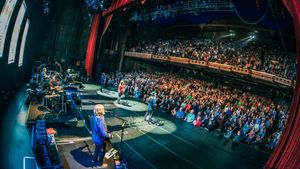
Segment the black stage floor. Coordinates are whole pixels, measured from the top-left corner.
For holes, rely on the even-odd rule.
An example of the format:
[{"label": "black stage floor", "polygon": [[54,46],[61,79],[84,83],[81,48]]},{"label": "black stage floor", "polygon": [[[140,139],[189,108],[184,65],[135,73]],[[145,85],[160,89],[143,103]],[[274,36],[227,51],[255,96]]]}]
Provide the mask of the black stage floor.
[{"label": "black stage floor", "polygon": [[[163,114],[158,114],[159,118],[165,121],[164,126],[158,126],[150,125],[143,121],[142,122],[143,117],[141,113],[138,113],[139,117],[131,118],[133,112],[122,110],[118,110],[118,114],[128,120],[133,120],[126,129],[125,140],[123,147],[123,155],[127,160],[130,166],[137,169],[160,168],[176,168],[180,169],[185,168],[192,168],[215,169],[226,168],[231,169],[262,168],[267,159],[269,154],[259,151],[242,144],[235,143],[220,136],[218,132],[209,132],[203,129],[194,127],[194,126],[176,118]],[[119,122],[119,129],[120,127],[120,120],[112,118],[114,119],[107,119],[111,129]],[[113,134],[119,138],[121,132],[118,131]],[[138,124],[134,124],[137,120]]]},{"label": "black stage floor", "polygon": [[[58,134],[57,136],[59,153],[65,168],[91,168],[95,167],[90,162],[94,147],[91,142],[89,132],[89,117],[93,112],[93,108],[95,104],[99,103],[103,104],[108,112],[105,114],[109,132],[113,134],[112,142],[114,147],[119,150],[120,146],[121,127],[122,121],[114,116],[117,116],[127,120],[124,131],[124,138],[122,156],[127,163],[129,169],[194,169],[198,168],[203,169],[262,169],[268,158],[269,154],[250,147],[247,145],[235,143],[230,140],[225,139],[219,131],[215,131],[209,132],[202,128],[196,127],[191,124],[162,112],[155,113],[155,116],[164,121],[164,125],[160,126],[149,124],[143,120],[145,112],[131,111],[130,107],[126,110],[118,106],[114,99],[105,98],[97,94],[96,90],[88,90],[79,94],[82,99],[82,109],[79,113],[81,118],[85,120],[85,126],[70,128],[58,128]],[[137,106],[144,107],[143,103],[137,103]],[[114,167],[110,165],[110,168]]]},{"label": "black stage floor", "polygon": [[[115,100],[104,98],[95,93],[91,91],[82,95],[83,104],[82,117],[87,118],[92,112],[92,108],[95,103],[102,103],[110,113],[106,113],[106,119],[108,126],[108,130],[115,136],[112,140],[114,147],[120,149],[121,121],[114,116],[116,115],[129,121],[125,125],[122,157],[127,161],[129,169],[149,169],[153,168],[162,169],[192,169],[196,168],[209,169],[259,169],[263,167],[269,156],[269,154],[252,148],[246,145],[235,143],[230,140],[225,139],[218,131],[209,132],[202,128],[195,127],[191,124],[164,113],[156,113],[155,116],[164,121],[164,126],[157,126],[149,124],[143,120],[144,112],[136,112],[119,108],[114,103]],[[89,128],[89,120],[86,120],[86,127]]]}]

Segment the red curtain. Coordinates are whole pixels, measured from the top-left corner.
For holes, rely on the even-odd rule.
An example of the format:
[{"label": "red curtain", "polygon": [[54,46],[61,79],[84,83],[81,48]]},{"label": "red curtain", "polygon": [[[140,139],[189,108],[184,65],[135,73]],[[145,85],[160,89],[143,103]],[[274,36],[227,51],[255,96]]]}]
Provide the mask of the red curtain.
[{"label": "red curtain", "polygon": [[90,29],[90,33],[87,47],[86,51],[85,68],[88,76],[91,76],[92,72],[92,69],[94,57],[96,43],[97,39],[97,35],[99,30],[99,26],[101,15],[101,13],[93,16],[92,24]]},{"label": "red curtain", "polygon": [[99,30],[99,25],[101,16],[106,16],[106,18],[105,20],[102,35],[100,32],[99,34],[102,36],[106,31],[109,25],[113,15],[111,14],[115,11],[126,6],[127,5],[134,2],[134,0],[113,0],[111,6],[106,10],[99,14],[94,15],[93,18],[92,24],[90,29],[90,33],[87,47],[86,51],[85,68],[88,76],[91,76],[92,74],[92,68],[94,59],[95,49],[98,34]]},{"label": "red curtain", "polygon": [[102,34],[102,37],[104,35],[110,23],[113,16],[113,14],[109,15],[108,15],[105,20],[104,26]]},{"label": "red curtain", "polygon": [[300,82],[300,71],[299,67],[300,59],[300,6],[300,0],[283,0],[283,2],[287,8],[293,18],[296,38],[297,56],[298,56],[297,61],[298,65],[297,66],[297,77],[296,84],[294,92],[293,100],[291,106],[287,123],[285,130],[276,148],[269,159],[265,166],[265,169],[300,169]]},{"label": "red curtain", "polygon": [[130,4],[134,2],[134,0],[113,0],[111,5],[108,9],[103,12],[104,17],[106,15],[108,16],[106,17],[103,30],[102,35],[104,35],[110,23],[113,16],[113,14],[110,14],[113,12]]}]

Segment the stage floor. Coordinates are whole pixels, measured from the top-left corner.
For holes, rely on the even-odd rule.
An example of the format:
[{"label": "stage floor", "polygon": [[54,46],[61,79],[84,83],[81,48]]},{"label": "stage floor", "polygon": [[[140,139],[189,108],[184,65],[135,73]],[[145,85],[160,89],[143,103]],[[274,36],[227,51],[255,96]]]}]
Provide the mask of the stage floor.
[{"label": "stage floor", "polygon": [[[89,169],[96,168],[96,164],[91,161],[94,150],[94,146],[92,143],[91,139],[82,139],[78,140],[74,140],[70,143],[59,143],[58,148],[59,152],[62,163],[64,169]],[[109,165],[106,169],[114,169],[114,164],[113,157],[106,159],[103,161]]]},{"label": "stage floor", "polygon": [[[108,112],[106,115],[106,119],[108,126],[108,130],[112,132],[113,136],[112,142],[115,148],[119,149],[120,145],[121,127],[122,122],[114,116],[116,115],[123,118],[128,121],[125,127],[123,147],[123,157],[127,162],[130,169],[149,169],[153,168],[162,169],[192,169],[196,168],[205,169],[257,169],[263,167],[269,156],[269,154],[252,148],[246,145],[235,143],[230,140],[225,139],[218,131],[209,132],[202,128],[198,128],[188,123],[174,117],[161,112],[155,114],[159,119],[164,121],[164,125],[160,126],[151,125],[144,121],[144,112],[129,109],[124,109],[115,104],[115,99],[99,96],[96,90],[90,90],[80,95],[83,103],[81,114],[85,119],[91,115],[94,104],[99,103],[103,104]],[[75,160],[75,156],[69,153],[70,158],[64,158],[68,164],[85,163],[84,161],[90,158],[89,154],[82,152],[86,157]],[[74,148],[80,150],[81,147],[86,145],[81,141],[80,145],[73,145]],[[86,120],[86,129],[89,130],[89,120]],[[81,165],[79,166],[89,168],[90,166]],[[65,152],[60,147],[61,153]],[[73,139],[70,135],[68,139]]]}]

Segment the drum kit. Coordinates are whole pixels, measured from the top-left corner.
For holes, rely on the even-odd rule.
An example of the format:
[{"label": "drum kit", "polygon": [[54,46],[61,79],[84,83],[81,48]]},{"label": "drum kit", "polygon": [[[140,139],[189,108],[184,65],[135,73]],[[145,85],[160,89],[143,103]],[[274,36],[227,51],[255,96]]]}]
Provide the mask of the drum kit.
[{"label": "drum kit", "polygon": [[49,112],[54,113],[56,114],[56,118],[59,118],[59,115],[63,113],[66,113],[66,111],[65,94],[63,90],[58,90],[58,92],[47,94],[44,97],[44,102],[43,100],[44,106]]},{"label": "drum kit", "polygon": [[46,66],[47,65],[43,64],[38,67],[36,72],[34,68],[31,83],[27,86],[29,86],[28,92],[30,97],[30,101],[33,101],[41,103],[40,109],[45,113],[43,118],[45,118],[45,115],[48,114],[55,117],[57,120],[61,114],[67,114],[66,101],[66,90],[71,90],[69,89],[77,90],[83,86],[80,82],[76,82],[73,73],[72,75],[69,69],[65,74],[61,71],[50,70],[47,72]]},{"label": "drum kit", "polygon": [[[52,82],[50,81],[50,88],[44,97],[43,102],[44,107],[50,112],[56,114],[56,118],[59,118],[59,115],[62,113],[66,113],[65,93],[63,88],[61,85],[62,77],[60,73],[55,72],[51,72],[51,77],[56,76],[51,80],[53,80],[53,84],[51,84]],[[53,85],[54,84],[56,85]]]}]

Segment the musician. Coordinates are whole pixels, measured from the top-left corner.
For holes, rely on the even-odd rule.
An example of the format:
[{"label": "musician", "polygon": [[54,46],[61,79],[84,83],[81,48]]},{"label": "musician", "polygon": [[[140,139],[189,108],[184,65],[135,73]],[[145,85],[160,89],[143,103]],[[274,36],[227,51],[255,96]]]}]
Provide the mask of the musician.
[{"label": "musician", "polygon": [[63,70],[61,64],[57,61],[55,61],[54,65],[54,69],[56,72],[63,73]]},{"label": "musician", "polygon": [[105,73],[102,73],[101,77],[100,78],[100,92],[102,92],[103,86],[105,86],[106,81],[106,77]]},{"label": "musician", "polygon": [[47,70],[46,66],[45,68],[44,66],[42,73],[41,71],[41,77],[42,81],[44,81],[50,78],[50,75],[48,75]]},{"label": "musician", "polygon": [[94,108],[94,114],[91,118],[90,120],[92,132],[92,140],[95,145],[95,149],[94,154],[91,162],[98,163],[99,167],[103,168],[107,167],[107,164],[103,163],[103,161],[105,153],[106,148],[106,144],[105,140],[110,140],[108,139],[112,137],[111,136],[108,132],[107,134],[107,127],[104,116],[105,114],[105,110],[103,105],[101,104],[97,104]]},{"label": "musician", "polygon": [[121,80],[118,87],[118,96],[117,103],[120,104],[121,96],[124,94],[125,90],[125,84],[124,80]]},{"label": "musician", "polygon": [[67,82],[67,83],[72,81],[73,80],[71,74],[70,75],[71,71],[72,70],[68,69],[67,70],[64,75],[65,76],[65,80],[64,78],[65,82]]},{"label": "musician", "polygon": [[147,100],[148,104],[147,108],[147,112],[146,112],[144,120],[147,121],[149,121],[152,116],[154,108],[155,108],[156,104],[156,93],[154,90],[152,93],[151,91],[151,95]]},{"label": "musician", "polygon": [[61,90],[62,89],[61,85],[61,81],[60,83],[59,79],[57,79],[55,75],[51,77],[50,84],[50,90],[55,91]]}]

